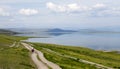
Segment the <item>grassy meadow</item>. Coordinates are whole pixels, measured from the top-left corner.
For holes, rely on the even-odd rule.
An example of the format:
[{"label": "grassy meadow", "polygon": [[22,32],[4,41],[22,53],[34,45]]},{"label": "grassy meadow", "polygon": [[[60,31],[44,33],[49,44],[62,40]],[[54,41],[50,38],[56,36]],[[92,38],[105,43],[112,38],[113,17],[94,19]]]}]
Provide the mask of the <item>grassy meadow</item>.
[{"label": "grassy meadow", "polygon": [[[96,63],[106,66],[116,69],[120,69],[120,54],[119,54],[114,51],[115,52],[108,52],[98,51],[87,48],[71,46],[67,46],[52,44],[38,43],[34,43],[26,42],[31,45],[35,48],[43,52],[45,57],[50,61],[51,61],[57,64],[63,69],[99,69],[99,68],[95,66],[97,65],[93,65],[86,63],[81,62],[80,59],[81,59]],[[21,40],[25,40],[29,37],[20,37],[16,36],[4,35],[0,34],[0,69],[36,69],[36,67],[32,61],[30,57],[30,52],[26,49],[20,44]]]},{"label": "grassy meadow", "polygon": [[[19,37],[7,35],[0,35],[0,69],[36,69],[34,64],[30,58],[29,53],[29,51],[22,46],[19,42],[21,40],[27,39],[27,37]],[[9,47],[14,44],[15,43],[14,47]]]},{"label": "grassy meadow", "polygon": [[[46,58],[51,61],[58,64],[59,65],[64,69],[96,69],[95,65],[91,65],[83,63],[78,61],[80,59],[82,59],[93,62],[104,65],[110,67],[114,68],[115,69],[120,69],[120,54],[118,54],[115,52],[108,52],[98,51],[86,48],[80,47],[66,46],[60,45],[50,44],[38,43],[34,43],[33,45],[36,49],[40,50],[44,53]],[[69,56],[77,58],[76,60],[71,58],[65,57],[63,56]],[[60,54],[62,55],[59,55]]]}]

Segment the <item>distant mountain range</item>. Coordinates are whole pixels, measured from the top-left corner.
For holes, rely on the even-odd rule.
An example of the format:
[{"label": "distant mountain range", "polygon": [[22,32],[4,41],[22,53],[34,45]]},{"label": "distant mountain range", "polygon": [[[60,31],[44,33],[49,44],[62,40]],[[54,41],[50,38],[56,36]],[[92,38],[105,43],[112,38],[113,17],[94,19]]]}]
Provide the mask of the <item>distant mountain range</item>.
[{"label": "distant mountain range", "polygon": [[[65,34],[68,33],[78,32],[83,33],[120,33],[120,29],[109,28],[111,29],[104,28],[90,29],[84,29],[74,30],[70,30],[58,28],[46,29],[47,28],[43,29],[36,29],[22,28],[13,28],[9,29],[0,29],[0,33],[4,33],[15,34],[19,32],[19,33],[24,34],[47,34],[45,33],[58,35],[65,33]],[[60,34],[58,34],[58,33],[59,33]]]},{"label": "distant mountain range", "polygon": [[90,33],[120,33],[120,31],[119,30],[107,29],[80,29],[79,32]]},{"label": "distant mountain range", "polygon": [[0,29],[0,34],[17,34],[19,32],[16,32],[4,29]]},{"label": "distant mountain range", "polygon": [[72,32],[76,32],[78,31],[72,30],[66,30],[58,28],[48,29],[28,29],[24,28],[26,29],[23,28],[19,29],[21,28],[17,29],[13,28],[9,30],[22,33],[37,33],[46,32],[51,33],[51,32],[55,33],[59,33]]},{"label": "distant mountain range", "polygon": [[78,32],[74,30],[64,30],[62,29],[57,28],[53,29],[50,29],[45,32],[53,32],[58,33],[71,32]]}]

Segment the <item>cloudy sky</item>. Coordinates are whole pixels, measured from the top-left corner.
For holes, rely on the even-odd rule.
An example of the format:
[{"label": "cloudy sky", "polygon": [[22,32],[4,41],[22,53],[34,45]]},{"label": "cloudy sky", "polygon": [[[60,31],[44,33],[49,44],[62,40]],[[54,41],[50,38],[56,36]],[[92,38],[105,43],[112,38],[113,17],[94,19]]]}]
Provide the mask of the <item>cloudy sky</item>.
[{"label": "cloudy sky", "polygon": [[1,0],[0,3],[0,28],[6,28],[10,27],[17,28],[15,27],[19,28],[23,27],[30,28],[67,28],[72,29],[89,28],[93,28],[110,27],[116,27],[120,26],[120,0]]}]

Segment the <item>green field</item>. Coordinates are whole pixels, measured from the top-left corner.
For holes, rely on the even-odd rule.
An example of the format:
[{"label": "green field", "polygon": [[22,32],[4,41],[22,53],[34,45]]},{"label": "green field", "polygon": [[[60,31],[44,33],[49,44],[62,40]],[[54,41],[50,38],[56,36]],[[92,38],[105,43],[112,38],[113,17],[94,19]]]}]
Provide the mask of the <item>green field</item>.
[{"label": "green field", "polygon": [[[0,69],[36,69],[34,64],[30,58],[29,55],[29,51],[24,48],[19,42],[21,40],[28,39],[25,37],[18,37],[12,36],[8,35],[10,36],[6,35],[0,35]],[[16,42],[15,46],[13,47],[9,47],[15,42]],[[17,46],[19,47],[16,47]]]},{"label": "green field", "polygon": [[[51,61],[56,63],[62,67],[64,69],[95,69],[95,66],[83,63],[78,61],[80,59],[88,60],[89,61],[104,65],[110,67],[117,69],[120,69],[120,54],[118,54],[115,52],[108,52],[96,51],[91,49],[80,47],[66,46],[60,45],[50,44],[38,43],[34,43],[33,45],[36,49],[40,50],[44,53],[46,58]],[[65,55],[77,58],[75,61],[75,59],[67,58],[69,57],[65,57],[63,56],[67,56]],[[59,55],[60,53],[61,55],[61,56]],[[53,51],[50,51],[51,50]]]}]

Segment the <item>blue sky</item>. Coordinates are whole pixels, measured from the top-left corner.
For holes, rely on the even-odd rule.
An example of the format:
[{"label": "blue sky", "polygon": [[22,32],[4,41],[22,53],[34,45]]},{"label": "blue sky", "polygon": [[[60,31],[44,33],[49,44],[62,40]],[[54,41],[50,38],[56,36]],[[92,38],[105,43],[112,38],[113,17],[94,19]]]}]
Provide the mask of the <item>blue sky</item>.
[{"label": "blue sky", "polygon": [[0,3],[0,27],[2,28],[6,28],[10,27],[17,28],[23,27],[28,28],[64,28],[73,29],[88,28],[92,28],[109,27],[116,27],[120,26],[120,1],[118,0],[59,0],[61,1],[57,0],[20,0],[1,0]]}]

